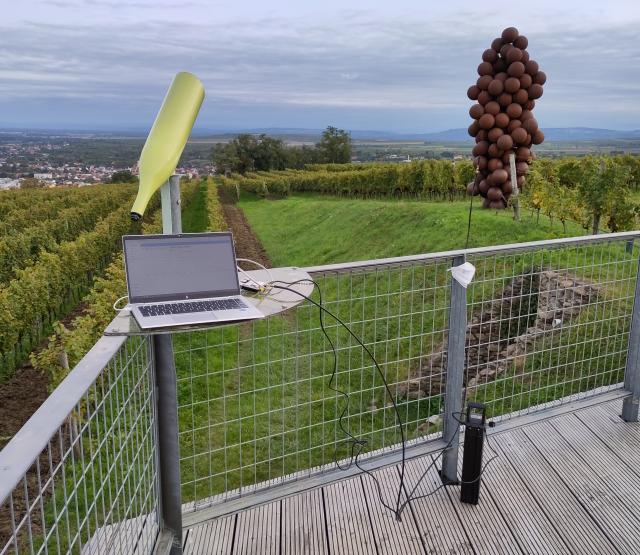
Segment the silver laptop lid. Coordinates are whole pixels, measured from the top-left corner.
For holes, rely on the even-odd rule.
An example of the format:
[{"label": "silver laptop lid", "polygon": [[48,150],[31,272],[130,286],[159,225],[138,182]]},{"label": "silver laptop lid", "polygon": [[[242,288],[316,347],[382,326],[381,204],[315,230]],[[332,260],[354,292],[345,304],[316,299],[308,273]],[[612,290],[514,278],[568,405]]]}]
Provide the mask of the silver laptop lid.
[{"label": "silver laptop lid", "polygon": [[140,303],[228,296],[236,295],[240,293],[233,240],[230,232],[165,235],[124,236],[123,241],[129,303]]}]

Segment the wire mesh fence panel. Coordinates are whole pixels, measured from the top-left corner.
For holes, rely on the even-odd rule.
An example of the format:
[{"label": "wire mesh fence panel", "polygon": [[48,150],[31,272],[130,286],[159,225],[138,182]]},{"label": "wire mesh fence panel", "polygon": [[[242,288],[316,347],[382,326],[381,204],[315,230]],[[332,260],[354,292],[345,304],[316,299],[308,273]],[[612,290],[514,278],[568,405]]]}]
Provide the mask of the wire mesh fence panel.
[{"label": "wire mesh fence panel", "polygon": [[[51,553],[152,553],[158,532],[158,498],[153,387],[154,381],[149,339],[128,338],[98,375],[97,379],[84,391],[64,422],[53,435],[0,507],[0,554]],[[30,437],[35,438],[40,430],[31,430]]]},{"label": "wire mesh fence panel", "polygon": [[[190,502],[193,509],[264,487],[322,472],[339,462],[341,469],[353,464],[355,454],[361,451],[363,456],[398,448],[401,438],[399,422],[408,441],[424,441],[425,435],[440,431],[436,419],[441,410],[442,392],[427,395],[410,387],[414,376],[423,376],[429,383],[444,383],[442,366],[434,366],[431,359],[442,355],[447,322],[450,259],[442,259],[313,275],[316,285],[312,299],[330,311],[321,317],[318,307],[307,301],[267,320],[174,337],[177,372],[183,502]],[[278,298],[277,289],[270,294]]]},{"label": "wire mesh fence panel", "polygon": [[465,379],[466,399],[485,403],[490,416],[508,418],[616,387],[623,381],[638,264],[638,245],[626,240],[606,240],[569,246],[549,246],[530,251],[470,256],[469,260],[477,267],[477,274],[468,291],[468,319]]}]

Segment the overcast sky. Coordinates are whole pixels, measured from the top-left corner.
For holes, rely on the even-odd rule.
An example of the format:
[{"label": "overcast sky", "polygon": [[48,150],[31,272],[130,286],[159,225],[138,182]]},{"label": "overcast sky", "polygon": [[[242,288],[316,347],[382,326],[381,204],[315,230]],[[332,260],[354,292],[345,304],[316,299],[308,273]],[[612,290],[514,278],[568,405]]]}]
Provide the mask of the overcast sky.
[{"label": "overcast sky", "polygon": [[223,1],[183,0],[0,0],[0,127],[149,127],[174,73],[185,70],[193,72],[203,81],[207,95],[198,122],[199,128],[230,129],[269,127],[322,128],[329,124],[349,129],[427,132],[469,125],[467,87],[477,79],[476,69],[482,53],[505,26],[516,25],[529,39],[529,51],[548,75],[544,96],[536,105],[536,116],[542,127],[583,126],[629,129],[640,129],[640,1],[583,0],[470,2],[457,0],[374,1],[250,0]]}]

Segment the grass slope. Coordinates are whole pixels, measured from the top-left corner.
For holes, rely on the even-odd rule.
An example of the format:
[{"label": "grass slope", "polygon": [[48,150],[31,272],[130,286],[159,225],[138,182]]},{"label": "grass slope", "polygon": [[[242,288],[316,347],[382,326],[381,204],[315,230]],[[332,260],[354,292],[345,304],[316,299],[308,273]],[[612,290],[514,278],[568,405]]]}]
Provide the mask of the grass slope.
[{"label": "grass slope", "polygon": [[[259,236],[275,266],[294,265],[304,266],[459,249],[465,246],[469,205],[465,200],[453,203],[387,200],[353,200],[312,196],[296,196],[281,200],[262,200],[246,196],[240,203],[252,227]],[[541,215],[539,225],[529,212],[523,210],[521,222],[515,222],[510,211],[483,210],[475,199],[469,247],[539,240],[564,236],[562,225]],[[579,226],[568,224],[568,233],[573,236],[585,233]]]}]

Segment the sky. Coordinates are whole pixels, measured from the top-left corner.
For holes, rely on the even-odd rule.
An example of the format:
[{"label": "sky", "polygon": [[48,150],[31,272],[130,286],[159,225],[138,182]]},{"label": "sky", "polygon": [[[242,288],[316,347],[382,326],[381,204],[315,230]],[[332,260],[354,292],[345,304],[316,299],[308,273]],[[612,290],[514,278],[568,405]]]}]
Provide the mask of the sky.
[{"label": "sky", "polygon": [[504,27],[514,25],[529,38],[529,52],[548,76],[544,96],[536,103],[536,116],[542,127],[581,126],[640,130],[640,4],[637,0],[495,1],[427,0],[395,1],[301,0],[225,1],[187,0],[0,0],[0,127],[88,129],[149,129],[174,74],[190,70],[202,80],[207,94],[197,122],[197,129],[230,130],[265,128],[325,128],[328,124],[351,130],[383,130],[420,134],[469,125],[467,89],[477,78],[476,69],[483,52]]}]

